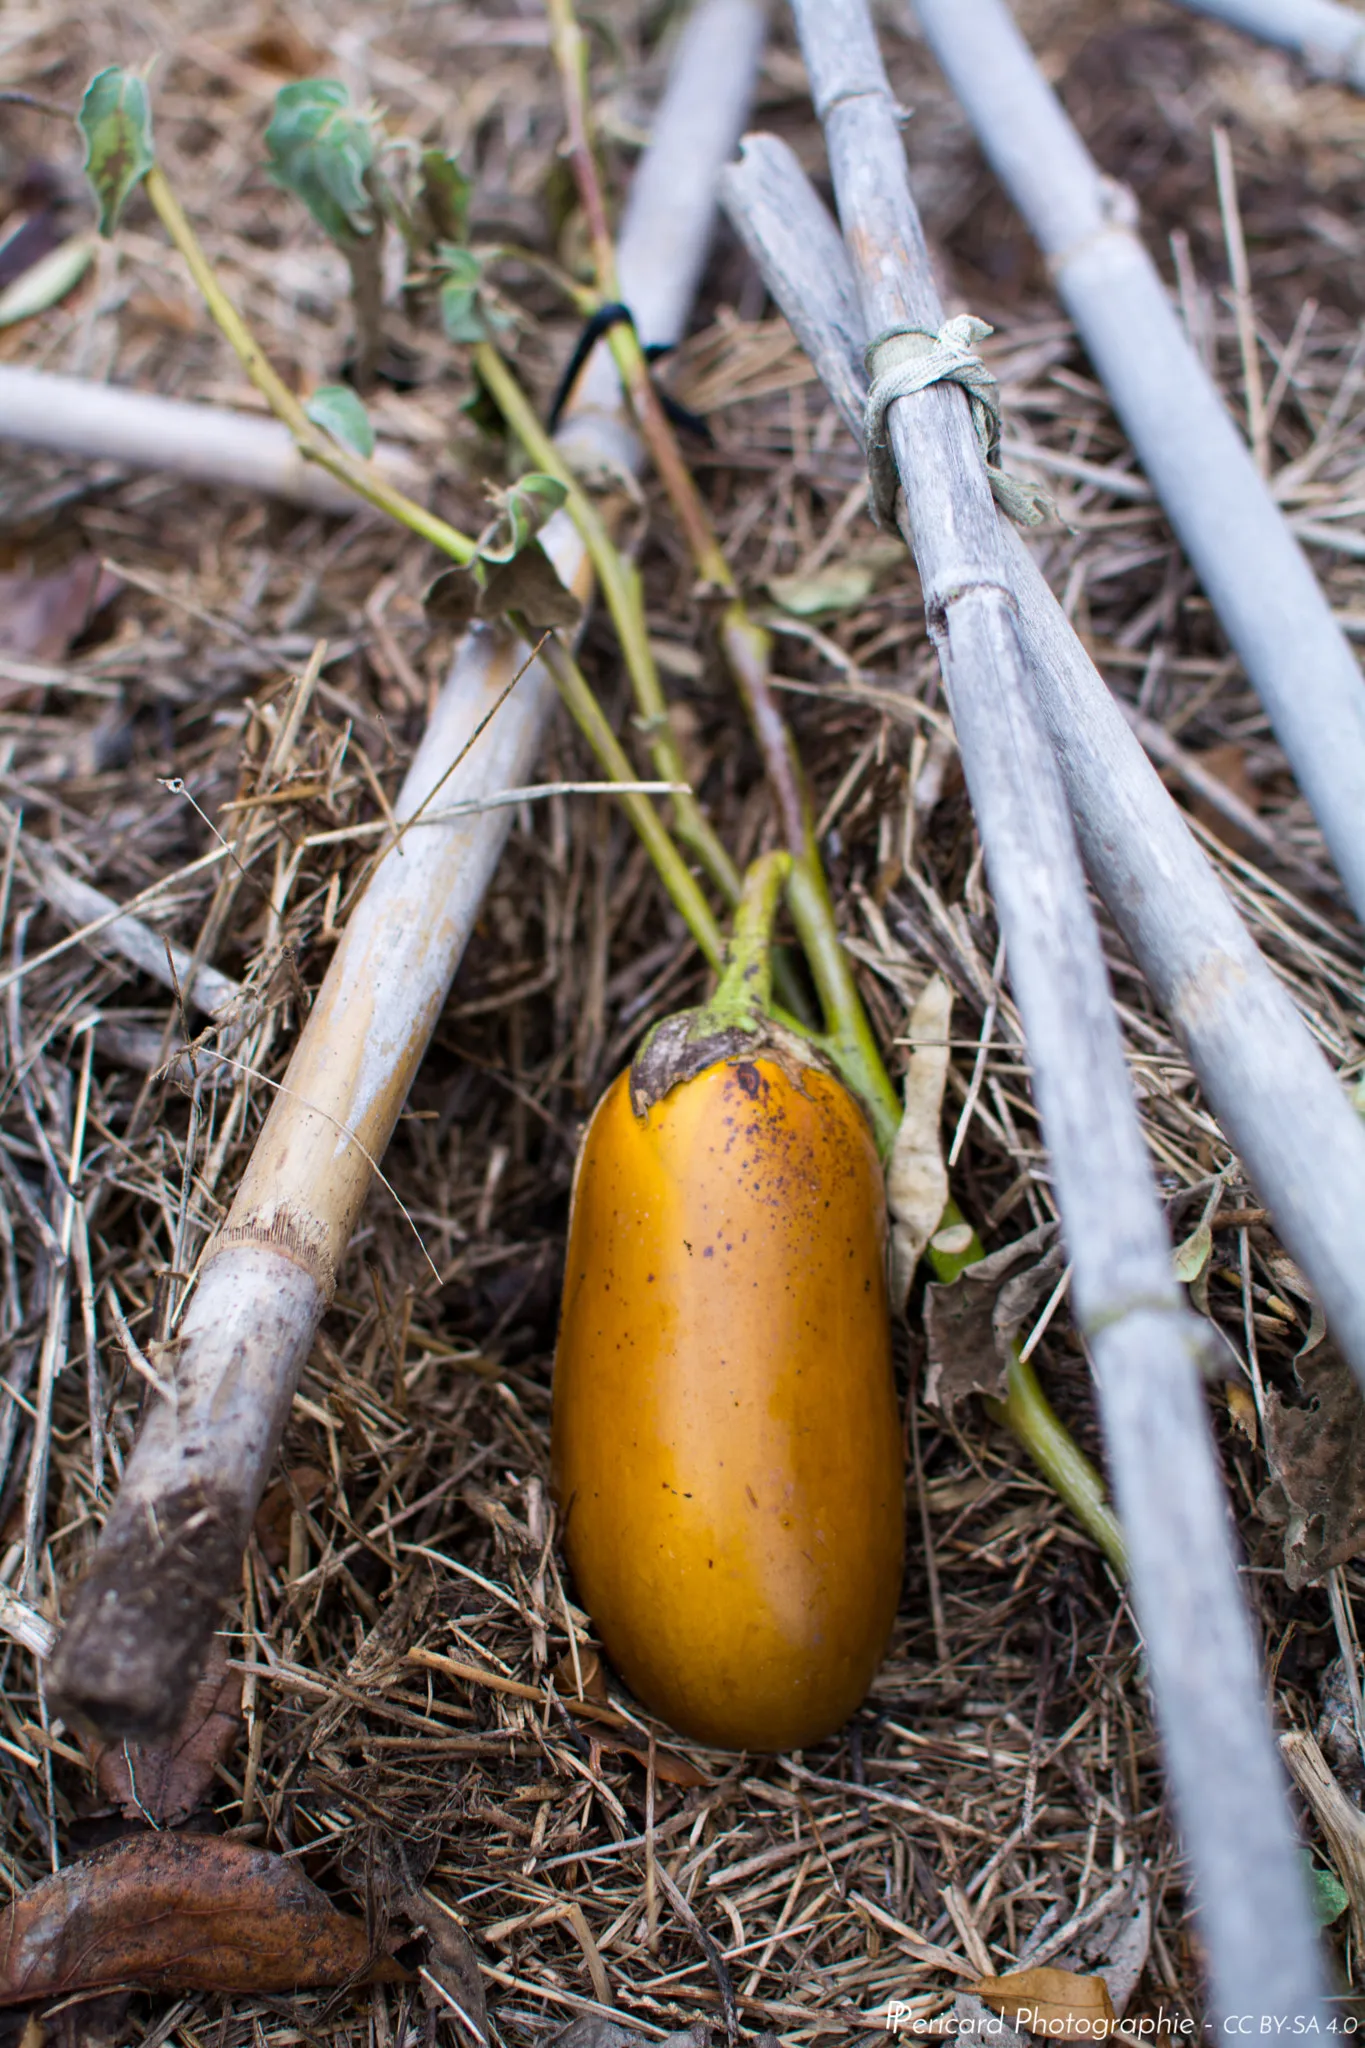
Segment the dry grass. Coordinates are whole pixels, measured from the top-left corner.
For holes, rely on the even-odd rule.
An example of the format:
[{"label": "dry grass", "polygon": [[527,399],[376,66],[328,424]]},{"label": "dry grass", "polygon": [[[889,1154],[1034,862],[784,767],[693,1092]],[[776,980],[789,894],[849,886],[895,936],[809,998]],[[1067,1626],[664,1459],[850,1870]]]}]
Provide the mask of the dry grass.
[{"label": "dry grass", "polygon": [[[246,1734],[216,1788],[213,1824],[289,1852],[356,1911],[423,1881],[474,1936],[499,2039],[534,2042],[602,1999],[648,2033],[720,2016],[718,1981],[665,1876],[721,1947],[743,2023],[797,2041],[858,2029],[891,1996],[943,2010],[958,1978],[1056,1950],[1122,1871],[1147,1867],[1156,1934],[1134,2010],[1198,2006],[1198,1968],[1130,1621],[1119,1588],[1011,1443],[978,1415],[960,1433],[919,1412],[915,1539],[893,1648],[864,1709],[836,1740],[789,1759],[686,1754],[705,1784],[680,1785],[515,1694],[411,1661],[416,1648],[534,1685],[588,1634],[544,1542],[549,1370],[575,1130],[647,1025],[702,987],[700,967],[620,815],[604,800],[556,797],[524,812],[395,1141],[373,1195],[307,1372],[227,1641],[248,1667]],[[114,1294],[144,1350],[221,1213],[363,870],[364,841],[311,846],[309,836],[374,819],[401,776],[452,650],[420,613],[425,551],[370,519],[335,522],[167,481],[11,456],[0,484],[0,566],[57,567],[85,546],[126,574],[113,612],[45,677],[0,651],[0,788],[6,966],[65,936],[34,884],[37,847],[121,900],[157,884],[150,920],[191,948],[212,920],[214,961],[260,999],[253,1026],[193,1131],[187,1098],[145,1072],[179,1022],[166,994],[85,946],[42,963],[4,991],[7,1068],[0,1103],[0,1553],[5,1577],[57,1618],[116,1487],[144,1389],[109,1321]],[[1132,458],[1032,255],[896,6],[887,41],[919,190],[952,298],[993,319],[1013,436],[1036,447],[1072,528],[1045,543],[1048,571],[1114,688],[1256,806],[1283,860],[1200,811],[1206,847],[1338,1068],[1365,1063],[1360,929],[1293,864],[1324,851],[1262,715],[1152,503],[1122,489]],[[1033,0],[1028,23],[1107,167],[1134,180],[1167,274],[1174,234],[1188,314],[1236,409],[1241,379],[1207,130],[1231,127],[1274,412],[1270,447],[1287,507],[1338,538],[1313,554],[1336,608],[1365,632],[1361,102],[1300,80],[1287,62],[1144,0]],[[334,377],[348,344],[343,269],[258,167],[274,87],[316,54],[410,130],[461,146],[479,181],[476,227],[572,252],[556,95],[536,8],[192,5],[70,8],[52,0],[0,15],[0,81],[71,102],[98,64],[155,55],[160,149],[224,274],[293,380]],[[787,699],[816,788],[836,897],[880,1035],[893,1048],[926,973],[941,965],[959,994],[947,1132],[962,1113],[998,955],[995,923],[913,579],[905,567],[820,628],[778,615]],[[856,455],[731,244],[722,243],[672,385],[711,420],[696,466],[748,591],[868,543]],[[1145,1123],[1178,1238],[1225,1174],[1209,1307],[1266,1383],[1286,1387],[1308,1312],[1283,1298],[1276,1248],[1182,1057],[1116,937],[1109,946]],[[0,338],[6,358],[240,403],[240,379],[142,206],[67,306]],[[739,859],[771,839],[773,812],[664,507],[651,495],[642,546],[650,613],[694,781]],[[48,1741],[34,1663],[14,1644],[0,1651],[0,1859],[16,1890],[110,1830],[68,1740]],[[123,2024],[153,2042],[399,2044],[457,2024],[409,1990],[293,1999],[138,2001]],[[1003,1001],[954,1179],[992,1246],[1054,1213],[1016,1021]],[[1285,1722],[1312,1725],[1338,1638],[1322,1586],[1290,1594],[1256,1507],[1266,1461],[1210,1390]],[[461,412],[468,374],[428,332],[406,334],[412,388],[380,396],[377,422],[431,464],[443,509],[468,522],[502,457]],[[324,639],[322,683],[270,794],[275,910],[186,867],[213,844],[203,818],[254,794],[294,676]],[[658,78],[663,7],[599,9],[598,80],[619,184]],[[522,374],[545,393],[574,331],[542,286],[514,277]],[[785,25],[765,68],[760,113],[818,165],[818,138]],[[1053,1399],[1097,1450],[1084,1359],[1060,1314],[1037,1355]],[[33,114],[4,110],[4,177],[41,155],[74,180],[73,138]],[[617,715],[626,701],[608,629],[591,627],[584,660]],[[80,1184],[70,1288],[59,1250],[69,1174]],[[561,724],[546,775],[592,771]],[[678,1746],[612,1688],[641,1748]],[[49,1423],[33,1428],[45,1339],[57,1368]],[[93,1278],[94,1356],[81,1303],[82,1232]],[[908,1402],[921,1344],[912,1321],[900,1344]],[[89,1071],[84,1154],[71,1160],[73,1118]],[[955,1960],[917,1960],[901,1924]]]}]

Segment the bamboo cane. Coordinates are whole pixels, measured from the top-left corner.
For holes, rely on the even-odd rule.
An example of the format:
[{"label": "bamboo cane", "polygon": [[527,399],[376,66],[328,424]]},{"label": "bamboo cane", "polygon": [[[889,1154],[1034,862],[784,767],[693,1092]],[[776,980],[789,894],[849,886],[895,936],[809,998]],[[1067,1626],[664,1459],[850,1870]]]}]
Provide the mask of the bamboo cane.
[{"label": "bamboo cane", "polygon": [[[278,422],[206,404],[177,400],[11,364],[0,364],[0,440],[67,454],[90,461],[110,461],[127,468],[167,470],[204,484],[246,488],[332,514],[353,514],[357,508],[352,491],[302,455],[287,427]],[[421,468],[407,451],[381,441],[373,460],[392,482],[411,493],[421,491]]]},{"label": "bamboo cane", "polygon": [[[1317,2012],[1322,1978],[1248,1620],[1241,1598],[1199,1381],[1197,1336],[1173,1296],[1169,1249],[1152,1187],[1058,771],[1018,643],[1011,588],[1014,557],[1006,552],[964,398],[940,385],[894,403],[887,423],[932,630],[935,636],[1034,1068],[1034,1083],[1073,1271],[1074,1304],[1092,1350],[1113,1479],[1176,1802],[1194,1867],[1216,2001],[1224,2011]],[[938,330],[943,316],[908,182],[899,123],[864,0],[793,0],[866,328],[874,334],[903,323]]]},{"label": "bamboo cane", "polygon": [[1135,232],[1136,208],[1128,191],[1101,175],[1032,57],[1004,0],[917,0],[921,24],[988,157],[1043,248],[1060,292],[1156,493],[1264,706],[1358,914],[1365,916],[1365,686],[1348,642],[1205,369],[1190,346],[1153,263]]},{"label": "bamboo cane", "polygon": [[1177,0],[1186,10],[1219,19],[1263,41],[1285,48],[1300,58],[1314,75],[1365,91],[1365,16],[1333,0]]},{"label": "bamboo cane", "polygon": [[[379,863],[338,947],[224,1225],[212,1245],[170,1352],[177,1398],[148,1412],[89,1572],[78,1588],[49,1670],[49,1698],[65,1717],[112,1737],[161,1735],[177,1723],[212,1627],[238,1582],[242,1549],[339,1261],[441,1008],[507,835],[512,812],[495,810],[406,833]],[[741,128],[761,41],[761,11],[749,0],[703,0],[680,40],[650,147],[638,168],[621,234],[619,262],[635,315],[651,341],[678,339],[701,272],[714,211],[714,181]],[[534,661],[506,694],[529,655],[510,632],[484,627],[467,635],[394,809],[400,826],[440,787],[443,806],[526,781],[556,694],[546,665]],[[619,390],[609,356],[600,348],[588,362],[563,439],[599,463],[636,467],[639,448],[620,415]],[[586,597],[591,573],[573,523],[559,513],[541,535],[560,575]],[[450,770],[494,708],[477,745]]]},{"label": "bamboo cane", "polygon": [[[1002,526],[1031,672],[1063,776],[1086,868],[1186,1050],[1210,1104],[1274,1217],[1278,1233],[1319,1294],[1333,1335],[1365,1386],[1365,1280],[1359,1255],[1360,1216],[1365,1215],[1365,1130],[1288,994],[1270,969],[1018,534]],[[789,147],[774,136],[746,137],[740,162],[725,172],[721,192],[726,211],[852,432],[861,437],[865,391],[863,326],[851,265],[838,230]]]}]

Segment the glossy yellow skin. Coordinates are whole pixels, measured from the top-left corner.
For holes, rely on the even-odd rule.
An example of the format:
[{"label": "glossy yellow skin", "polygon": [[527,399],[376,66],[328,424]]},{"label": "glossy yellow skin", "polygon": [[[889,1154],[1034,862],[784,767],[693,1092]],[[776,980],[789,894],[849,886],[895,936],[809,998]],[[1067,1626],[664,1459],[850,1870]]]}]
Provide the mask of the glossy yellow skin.
[{"label": "glossy yellow skin", "polygon": [[882,1656],[898,1602],[903,1550],[903,1459],[890,1356],[882,1174],[864,1116],[837,1079],[765,1058],[713,1064],[636,1119],[624,1073],[601,1100],[584,1139],[576,1175],[554,1386],[553,1483],[575,1586],[616,1666],[638,1698],[687,1736],[717,1746],[773,1751],[809,1744],[839,1727],[861,1702]]}]

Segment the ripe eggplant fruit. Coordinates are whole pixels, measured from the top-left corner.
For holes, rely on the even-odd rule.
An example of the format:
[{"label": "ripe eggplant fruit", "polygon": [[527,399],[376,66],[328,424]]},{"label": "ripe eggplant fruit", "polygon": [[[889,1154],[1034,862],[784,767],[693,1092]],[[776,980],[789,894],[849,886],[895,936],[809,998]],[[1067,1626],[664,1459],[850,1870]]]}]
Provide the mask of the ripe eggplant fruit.
[{"label": "ripe eggplant fruit", "polygon": [[806,1745],[834,1731],[860,1704],[884,1651],[901,1589],[904,1488],[900,1422],[891,1369],[882,1172],[865,1112],[808,1043],[767,1019],[767,935],[776,883],[770,873],[766,925],[757,959],[742,907],[729,969],[710,1005],[661,1024],[595,1109],[577,1160],[554,1385],[551,1469],[567,1559],[609,1657],[640,1700],[685,1735],[716,1746],[772,1751]]}]

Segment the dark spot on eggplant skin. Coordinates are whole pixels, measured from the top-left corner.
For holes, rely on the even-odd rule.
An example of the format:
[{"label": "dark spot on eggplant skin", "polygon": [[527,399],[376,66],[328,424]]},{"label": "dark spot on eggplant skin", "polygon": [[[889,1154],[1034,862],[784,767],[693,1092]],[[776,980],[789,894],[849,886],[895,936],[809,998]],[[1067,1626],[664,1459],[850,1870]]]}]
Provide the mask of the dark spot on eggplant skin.
[{"label": "dark spot on eggplant skin", "polygon": [[752,1099],[758,1096],[763,1085],[762,1079],[756,1067],[747,1062],[739,1062],[732,1069],[737,1083],[744,1093]]}]

